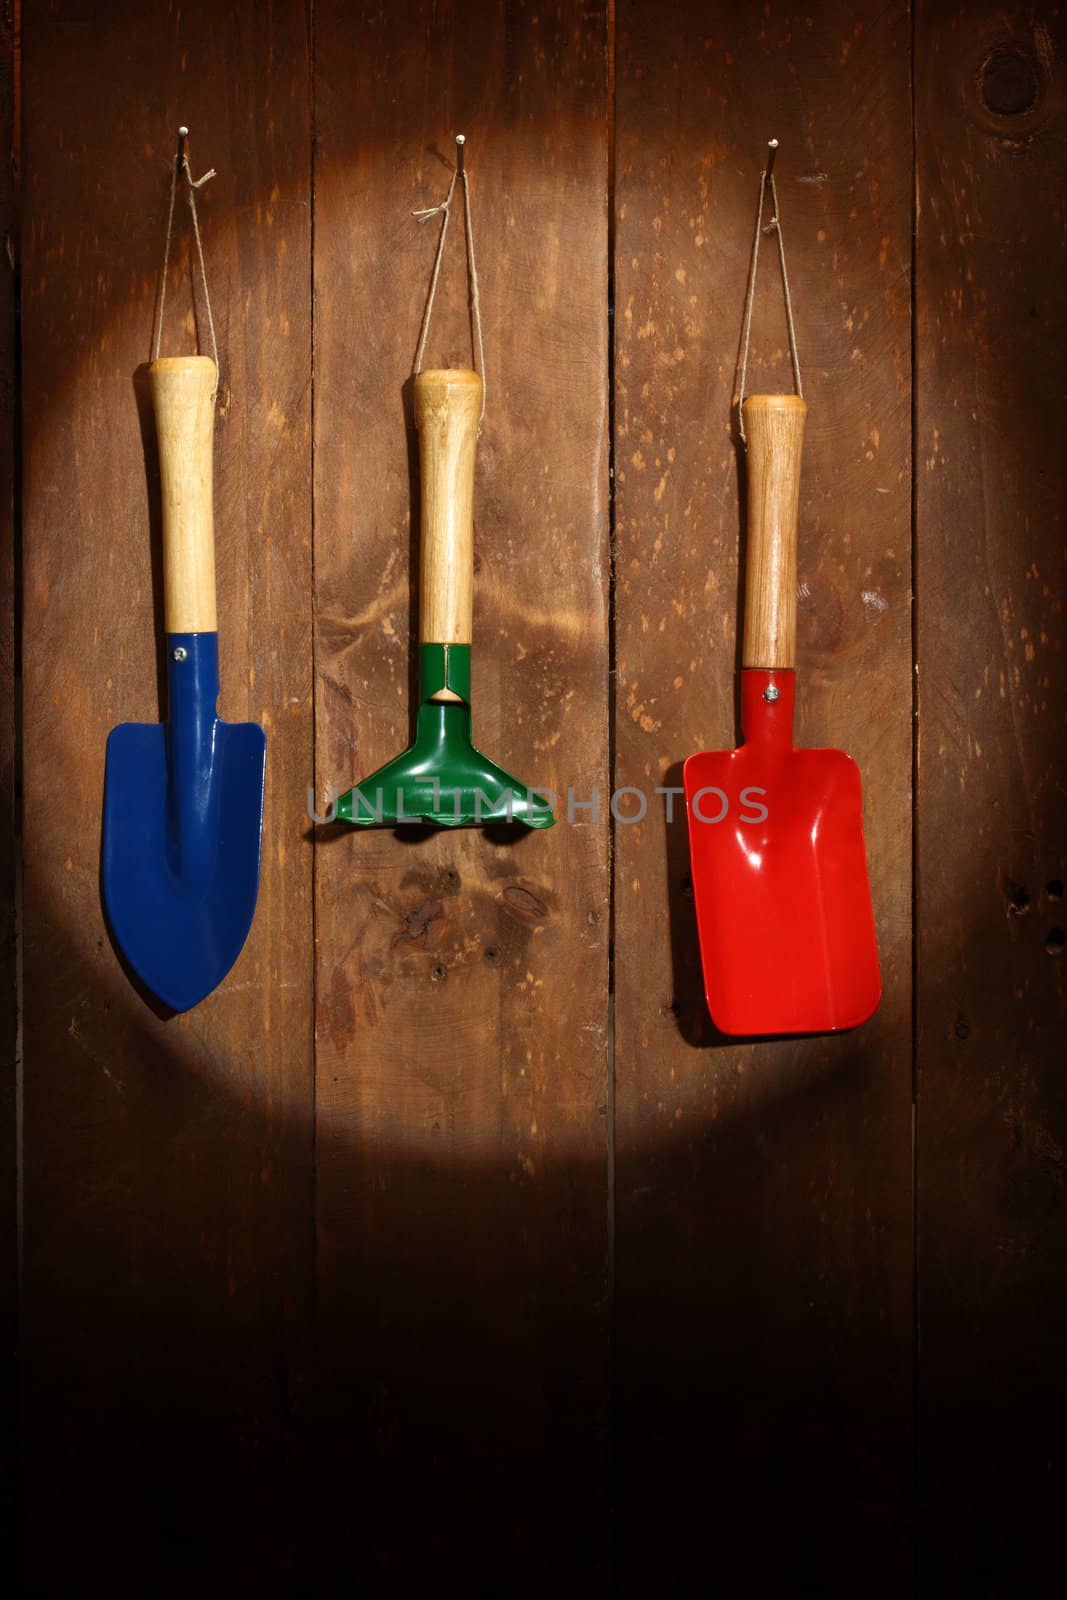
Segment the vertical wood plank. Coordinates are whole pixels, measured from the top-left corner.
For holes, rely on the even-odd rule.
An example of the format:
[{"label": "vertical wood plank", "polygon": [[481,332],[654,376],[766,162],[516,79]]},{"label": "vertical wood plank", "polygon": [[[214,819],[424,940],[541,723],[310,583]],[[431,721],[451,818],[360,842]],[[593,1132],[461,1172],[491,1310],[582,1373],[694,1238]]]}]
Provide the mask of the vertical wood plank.
[{"label": "vertical wood plank", "polygon": [[916,17],[918,176],[916,428],[920,751],[918,802],[919,923],[918,1220],[922,1506],[920,1569],[940,1591],[1024,1592],[1039,1585],[1057,1560],[1063,1496],[1062,1430],[1067,1409],[1062,1340],[1067,1308],[1065,1169],[1067,1090],[1063,1073],[1065,816],[1063,769],[1063,502],[1067,480],[1062,443],[1064,223],[1060,202],[1065,145],[1063,58],[1067,37],[1059,7],[950,6],[923,0]]},{"label": "vertical wood plank", "polygon": [[[682,804],[655,799],[645,819],[616,827],[617,1328],[620,1543],[624,1569],[640,1581],[687,1585],[707,1571],[728,1588],[816,1578],[820,1593],[849,1594],[902,1594],[908,1573],[911,1284],[910,603],[909,274],[911,239],[909,31],[905,5],[821,3],[806,10],[619,3],[617,102],[616,416],[617,784],[681,788],[681,763],[691,751],[735,746],[740,509],[730,407],[759,180],[768,137],[779,138],[778,183],[809,414],[801,495],[797,744],[845,747],[863,771],[866,831],[885,992],[875,1020],[845,1037],[736,1043],[715,1036],[704,1007]],[[748,390],[792,388],[774,240],[763,249]]]},{"label": "vertical wood plank", "polygon": [[[291,1593],[292,1418],[311,1283],[311,854],[303,799],[312,760],[310,605],[309,53],[303,6],[117,4],[107,7],[25,3],[26,230],[23,238],[25,371],[25,1283],[28,1563],[34,1593],[73,1593],[88,1572],[105,1572],[115,1593],[187,1594],[204,1583]],[[189,123],[194,170],[219,169],[199,201],[224,374],[216,439],[216,515],[223,717],[263,722],[269,738],[263,869],[257,917],[243,954],[222,987],[192,1013],[165,1021],[130,985],[110,944],[99,901],[100,818],[106,732],[120,720],[160,720],[157,477],[152,430],[138,426],[177,124]],[[191,350],[188,213],[179,204],[164,350]]]},{"label": "vertical wood plank", "polygon": [[[3,1397],[8,1416],[16,1416],[18,1256],[17,1054],[17,955],[16,722],[17,672],[15,596],[15,532],[16,326],[15,293],[17,264],[15,16],[11,7],[0,8],[0,244],[4,249],[0,261],[0,1347],[4,1364]],[[0,1491],[4,1502],[3,1523],[5,1527],[16,1503],[16,1432],[12,1428],[0,1450]]]},{"label": "vertical wood plank", "polygon": [[[459,1565],[465,1584],[541,1588],[567,1552],[575,1576],[603,1560],[606,1206],[607,830],[585,814],[526,838],[464,830],[402,840],[389,831],[344,833],[318,849],[317,1129],[319,1316],[333,1447],[325,1440],[327,1547],[351,1549],[376,1580],[407,1583]],[[487,411],[479,448],[475,496],[474,736],[478,745],[522,779],[585,798],[607,782],[607,121],[604,7],[429,4],[341,6],[316,6],[316,548],[318,779],[344,789],[410,743],[418,478],[408,382],[433,260],[437,224],[418,227],[410,214],[445,197],[457,131],[466,133],[487,358]],[[430,366],[471,364],[460,217],[453,223],[426,359]]]}]

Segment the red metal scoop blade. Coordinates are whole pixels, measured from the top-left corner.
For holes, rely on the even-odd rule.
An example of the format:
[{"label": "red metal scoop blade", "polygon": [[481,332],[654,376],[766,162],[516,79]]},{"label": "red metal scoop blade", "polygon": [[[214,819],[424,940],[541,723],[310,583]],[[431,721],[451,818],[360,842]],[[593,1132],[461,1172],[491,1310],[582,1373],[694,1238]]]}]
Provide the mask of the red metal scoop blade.
[{"label": "red metal scoop blade", "polygon": [[860,780],[856,764],[839,750],[798,750],[793,747],[797,518],[806,404],[799,395],[750,395],[743,403],[747,443],[747,531],[745,608],[742,659],[742,746],[736,751],[694,754],[684,768],[696,908],[707,999],[714,1023],[727,1035],[760,1035],[829,1032],[857,1026],[872,1014],[880,999],[880,980],[863,836]]},{"label": "red metal scoop blade", "polygon": [[863,834],[860,777],[855,762],[841,750],[793,748],[794,672],[746,669],[742,674],[743,745],[734,751],[696,753],[685,762],[684,775],[697,917],[708,1006],[717,1028],[730,1036],[830,1032],[853,1027],[869,1018],[879,1003],[881,986]]}]

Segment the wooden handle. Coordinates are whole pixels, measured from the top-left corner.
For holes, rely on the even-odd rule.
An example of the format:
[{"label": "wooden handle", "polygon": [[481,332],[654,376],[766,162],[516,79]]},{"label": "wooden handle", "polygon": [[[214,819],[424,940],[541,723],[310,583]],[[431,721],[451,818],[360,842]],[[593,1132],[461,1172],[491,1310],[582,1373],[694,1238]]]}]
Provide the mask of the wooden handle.
[{"label": "wooden handle", "polygon": [[204,356],[161,358],[150,364],[149,372],[155,415],[161,480],[165,632],[170,633],[217,632],[213,516],[213,463],[214,397],[217,380],[215,362]]},{"label": "wooden handle", "polygon": [[473,370],[428,370],[417,375],[414,386],[415,417],[420,437],[421,489],[421,564],[419,630],[420,643],[471,644],[472,634],[473,564],[473,494],[476,446],[483,394],[482,380]]},{"label": "wooden handle", "polygon": [[754,395],[746,399],[743,407],[747,448],[747,535],[743,667],[762,669],[790,669],[795,667],[797,530],[801,460],[807,405],[798,395],[783,395]]}]

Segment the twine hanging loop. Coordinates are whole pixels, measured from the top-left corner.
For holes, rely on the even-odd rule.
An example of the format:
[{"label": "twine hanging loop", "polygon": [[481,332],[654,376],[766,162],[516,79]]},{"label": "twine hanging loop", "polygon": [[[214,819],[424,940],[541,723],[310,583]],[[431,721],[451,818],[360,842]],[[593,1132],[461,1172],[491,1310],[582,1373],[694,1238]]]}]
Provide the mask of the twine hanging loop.
[{"label": "twine hanging loop", "polygon": [[[794,319],[777,195],[773,172],[779,141],[774,138],[768,142],[767,164],[762,174],[744,310],[743,328],[737,378],[739,435],[743,444],[747,444],[745,433],[743,407],[744,403],[752,317],[761,236],[772,232],[776,235],[785,306],[791,360],[796,394],[802,398],[803,393]],[[772,214],[767,226],[763,225],[764,202],[769,190]]]},{"label": "twine hanging loop", "polygon": [[440,214],[441,223],[434,263],[413,366],[413,376],[417,376],[422,366],[442,263],[445,243],[457,181],[462,181],[463,188],[466,248],[470,293],[470,304],[476,369],[482,380],[482,402],[478,425],[484,420],[486,401],[485,366],[478,277],[475,259],[470,197],[469,179],[465,163],[466,135],[458,134],[456,138],[457,161],[444,200],[436,206],[415,211],[411,214],[421,224]]},{"label": "twine hanging loop", "polygon": [[[185,181],[196,247],[213,358],[216,369],[215,394],[218,388],[220,368],[217,342],[207,278],[201,234],[196,205],[196,192],[217,175],[215,169],[210,169],[198,179],[193,178],[187,154],[188,127],[182,126],[178,131],[177,153],[172,169],[163,263],[161,272],[157,314],[152,349],[152,360],[159,359],[162,339],[168,271],[171,250],[176,193],[179,179]],[[194,294],[194,318],[196,313]]]}]

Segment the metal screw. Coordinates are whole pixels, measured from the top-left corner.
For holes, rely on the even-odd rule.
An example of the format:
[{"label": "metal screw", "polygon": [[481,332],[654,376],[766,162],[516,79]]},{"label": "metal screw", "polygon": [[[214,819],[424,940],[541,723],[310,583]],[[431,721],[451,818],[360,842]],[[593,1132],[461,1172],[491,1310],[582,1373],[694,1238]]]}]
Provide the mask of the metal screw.
[{"label": "metal screw", "polygon": [[173,659],[177,662],[183,662],[187,660],[188,653],[185,647],[179,646],[173,650]]},{"label": "metal screw", "polygon": [[771,684],[764,692],[763,698],[770,703],[776,702],[780,696],[780,690],[775,686]]}]

